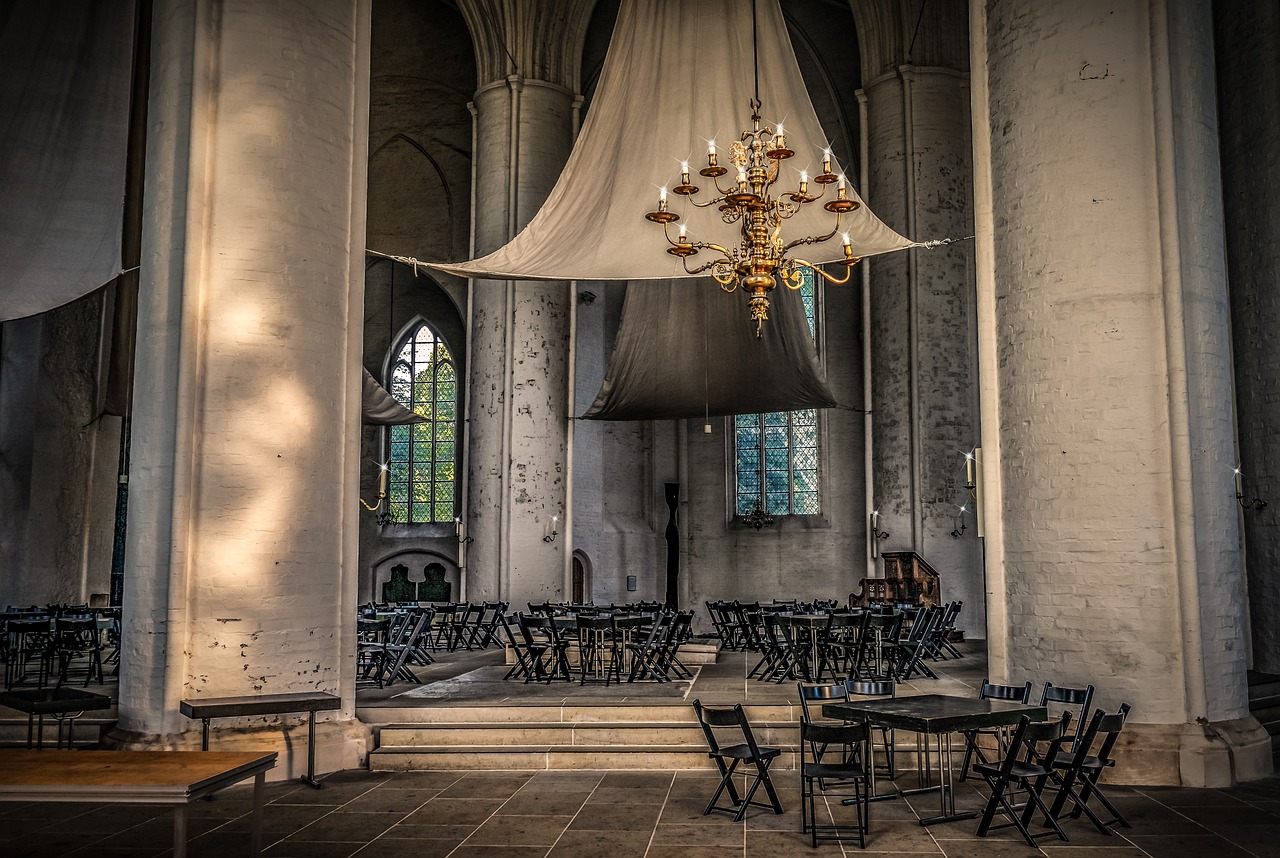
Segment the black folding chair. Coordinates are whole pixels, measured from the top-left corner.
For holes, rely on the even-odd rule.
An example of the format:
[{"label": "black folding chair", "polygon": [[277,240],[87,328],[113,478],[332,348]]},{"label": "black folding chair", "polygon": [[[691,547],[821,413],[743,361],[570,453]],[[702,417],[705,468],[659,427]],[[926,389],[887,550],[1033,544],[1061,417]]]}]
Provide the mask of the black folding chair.
[{"label": "black folding chair", "polygon": [[[811,845],[816,847],[819,840],[830,841],[844,841],[851,834],[856,834],[860,849],[865,847],[865,837],[869,824],[868,773],[862,761],[864,747],[869,735],[867,724],[828,724],[813,723],[807,717],[800,722],[801,765],[802,832],[811,834]],[[854,806],[856,815],[855,826],[841,825],[833,820],[831,824],[818,824],[815,809],[815,797],[818,792],[841,799],[835,806]],[[825,755],[826,748],[839,746],[845,749],[837,762]]]},{"label": "black folding chair", "polygon": [[[1085,729],[1094,693],[1094,686],[1090,684],[1082,688],[1059,686],[1046,682],[1041,696],[1040,705],[1048,707],[1053,703],[1055,710],[1059,708],[1071,712],[1077,726],[1069,747],[1073,748],[1080,740]],[[1057,711],[1050,710],[1050,717],[1056,717]]]},{"label": "black folding chair", "polygon": [[[891,675],[884,679],[874,680],[846,680],[844,684],[848,698],[859,697],[882,698],[896,698],[896,682]],[[877,725],[871,729],[880,731],[885,760],[884,772],[891,781],[896,778],[896,766],[895,762],[896,742],[894,729]]]},{"label": "black folding chair", "polygon": [[[1076,744],[1074,751],[1059,753],[1050,759],[1052,768],[1063,770],[1059,786],[1059,793],[1051,809],[1055,818],[1061,819],[1067,800],[1073,801],[1070,817],[1078,818],[1083,812],[1100,832],[1110,836],[1112,826],[1131,827],[1123,815],[1106,797],[1098,787],[1098,781],[1104,770],[1115,765],[1111,752],[1124,725],[1131,707],[1127,703],[1121,705],[1117,713],[1107,715],[1100,709],[1096,711],[1081,739]],[[1111,816],[1104,821],[1087,805],[1095,796]],[[1092,749],[1098,743],[1097,751]]]},{"label": "black folding chair", "polygon": [[514,614],[508,617],[499,612],[498,623],[503,630],[507,645],[511,648],[516,660],[502,679],[516,679],[531,676],[531,666],[530,657],[522,635],[517,633],[512,627],[513,623],[519,629],[519,614]]},{"label": "black folding chair", "polygon": [[[980,820],[976,835],[983,838],[990,831],[1012,826],[1016,827],[1030,847],[1037,847],[1037,839],[1053,834],[1065,842],[1069,839],[1042,798],[1042,792],[1051,775],[1051,768],[1035,760],[1054,759],[1069,738],[1067,733],[1072,713],[1064,712],[1061,719],[1033,724],[1026,715],[1021,718],[1004,758],[995,764],[981,763],[974,765],[973,770],[985,779],[992,791]],[[1046,830],[1033,835],[1028,827],[1037,810],[1043,817]],[[1026,802],[1022,805],[1014,805],[1010,794],[1013,789],[1025,790]],[[1010,821],[999,825],[992,825],[996,812],[1002,812]],[[1048,750],[1039,750],[1038,745],[1048,743]]]},{"label": "black folding chair", "polygon": [[[990,763],[978,742],[983,737],[990,737],[1001,750],[1007,733],[1004,727],[967,730],[963,732],[966,745],[959,780],[966,780],[974,755],[982,763]],[[979,695],[979,700],[993,700],[1013,702],[1024,704],[1029,703],[1032,685],[1029,681],[1022,686],[993,684],[984,678]]]},{"label": "black folding chair", "polygon": [[[741,703],[729,707],[705,707],[695,698],[693,706],[709,747],[709,757],[714,760],[721,775],[721,781],[702,815],[708,815],[713,811],[732,813],[735,821],[742,821],[749,806],[772,808],[775,814],[783,814],[783,809],[769,775],[769,766],[782,752],[777,748],[761,747],[757,744]],[[740,797],[733,782],[733,776],[742,762],[754,766],[756,774],[744,797]],[[742,742],[723,746],[716,737],[715,729],[735,728],[741,732]],[[762,784],[771,803],[752,802],[753,797]],[[727,789],[731,806],[721,806],[717,803]]]},{"label": "black folding chair", "polygon": [[531,617],[518,615],[520,625],[529,659],[531,671],[526,677],[525,682],[535,679],[549,684],[557,677],[571,682],[570,671],[567,658],[567,645],[561,638],[553,618],[544,616],[540,617]]}]

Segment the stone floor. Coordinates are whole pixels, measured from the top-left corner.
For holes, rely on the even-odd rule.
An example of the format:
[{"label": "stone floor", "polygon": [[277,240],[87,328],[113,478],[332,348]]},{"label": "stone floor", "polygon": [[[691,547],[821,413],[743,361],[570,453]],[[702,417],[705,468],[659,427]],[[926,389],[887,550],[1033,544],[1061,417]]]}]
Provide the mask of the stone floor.
[{"label": "stone floor", "polygon": [[[612,858],[704,858],[859,853],[858,846],[827,843],[813,851],[800,830],[798,782],[794,771],[775,774],[786,813],[753,809],[743,824],[719,814],[701,815],[716,779],[707,772],[564,771],[375,773],[349,770],[328,776],[321,791],[289,782],[267,785],[264,855],[301,858],[477,856],[608,856]],[[1044,841],[1041,849],[1030,848],[1010,829],[977,839],[975,820],[921,827],[917,818],[937,814],[937,793],[873,803],[867,854],[1126,858],[1130,856],[1251,856],[1280,858],[1280,775],[1227,790],[1113,786],[1108,791],[1134,826],[1105,837],[1084,822],[1068,822],[1069,843]],[[689,682],[604,689],[557,683],[550,687],[501,682],[496,652],[452,655],[422,672],[423,685],[361,691],[359,706],[459,705],[497,698],[588,700],[607,697],[650,701],[661,698],[770,703],[794,700],[794,684],[765,684],[745,679],[747,656],[727,653]],[[0,858],[63,856],[163,856],[171,853],[172,823],[169,811],[122,805],[0,804]],[[228,858],[248,854],[250,789],[235,788],[192,807],[190,856]],[[966,659],[943,663],[940,680],[919,680],[900,689],[901,693],[945,692],[974,695],[986,668],[981,647],[970,645]],[[985,799],[978,783],[965,782],[956,790],[958,807],[978,810]],[[837,805],[834,811],[842,821],[852,812]],[[912,776],[901,776],[899,786],[910,787]]]},{"label": "stone floor", "polygon": [[[716,779],[706,774],[689,772],[427,772],[390,774],[349,771],[327,776],[323,790],[283,782],[267,786],[264,855],[303,858],[401,858],[455,858],[547,856],[551,858],[715,858],[863,853],[855,845],[822,844],[816,852],[800,832],[798,784],[791,773],[777,779],[786,813],[754,809],[741,824],[721,814],[701,815]],[[1046,842],[1042,849],[1030,849],[1009,829],[978,840],[973,820],[921,828],[916,817],[937,812],[936,793],[874,803],[866,854],[929,855],[953,858],[1043,855],[1054,857],[1280,856],[1280,777],[1231,789],[1113,788],[1109,792],[1134,826],[1106,838],[1084,822],[1068,822],[1069,843]],[[0,804],[0,854],[10,858],[61,856],[161,856],[171,853],[171,820],[167,812],[138,806]],[[248,853],[250,789],[237,787],[192,807],[191,858],[234,858]],[[977,809],[983,800],[977,787],[967,782],[958,789],[957,805]],[[836,807],[842,818],[851,811]]]}]

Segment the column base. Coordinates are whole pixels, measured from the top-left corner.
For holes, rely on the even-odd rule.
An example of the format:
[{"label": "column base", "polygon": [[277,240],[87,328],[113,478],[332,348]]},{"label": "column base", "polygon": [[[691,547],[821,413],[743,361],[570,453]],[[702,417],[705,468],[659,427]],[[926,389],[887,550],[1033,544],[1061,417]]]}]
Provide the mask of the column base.
[{"label": "column base", "polygon": [[[288,725],[236,726],[229,720],[221,729],[217,720],[210,724],[210,750],[277,751],[277,766],[267,773],[267,781],[299,780],[307,773],[308,753],[308,729],[305,714],[300,720],[290,717]],[[372,743],[371,729],[355,719],[340,721],[323,721],[316,724],[316,774],[363,767]],[[103,748],[125,750],[201,750],[200,721],[193,721],[191,729],[185,732],[160,735],[113,729],[102,738]]]},{"label": "column base", "polygon": [[1251,715],[1239,719],[1201,724],[1149,724],[1129,723],[1124,729],[1114,752],[1116,767],[1104,776],[1108,782],[1131,785],[1168,785],[1194,787],[1226,787],[1241,782],[1267,777],[1273,773],[1270,737],[1258,721]]}]

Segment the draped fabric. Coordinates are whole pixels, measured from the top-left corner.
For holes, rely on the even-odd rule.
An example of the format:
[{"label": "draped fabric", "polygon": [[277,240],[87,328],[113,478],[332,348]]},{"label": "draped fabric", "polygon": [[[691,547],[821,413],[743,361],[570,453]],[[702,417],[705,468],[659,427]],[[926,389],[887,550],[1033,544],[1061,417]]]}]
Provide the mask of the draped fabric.
[{"label": "draped fabric", "polygon": [[60,306],[110,282],[120,270],[121,242],[135,14],[132,0],[47,0],[10,3],[0,15],[0,200],[0,320],[25,317]]},{"label": "draped fabric", "polygon": [[423,422],[427,419],[412,412],[396,401],[390,392],[380,385],[368,370],[362,368],[363,377],[362,384],[362,422],[366,425],[396,425]]},{"label": "draped fabric", "polygon": [[[430,265],[462,277],[537,280],[632,280],[688,277],[679,259],[667,254],[661,227],[643,218],[656,207],[659,187],[678,184],[681,159],[687,159],[700,193],[693,198],[705,203],[716,195],[712,185],[696,173],[706,162],[708,141],[715,139],[721,165],[729,164],[728,147],[750,124],[749,101],[753,95],[752,2],[736,0],[623,0],[594,100],[563,172],[538,214],[511,242],[487,256],[466,263]],[[757,0],[762,122],[785,125],[787,143],[798,154],[784,163],[778,188],[795,189],[802,169],[812,177],[821,171],[826,138],[814,113],[776,0]],[[841,219],[841,230],[848,232],[856,255],[869,256],[916,246],[880,221],[865,205]],[[689,238],[733,247],[739,239],[739,225],[723,223],[715,207],[695,211],[688,198],[670,195],[670,206],[689,226]],[[785,234],[793,236],[823,235],[831,230],[835,217],[812,202],[786,222]],[[803,257],[816,264],[843,258],[839,239],[806,249]],[[693,263],[710,258],[705,250]]]},{"label": "draped fabric", "polygon": [[600,392],[583,418],[606,420],[672,419],[836,406],[817,357],[800,294],[784,288],[774,290],[770,318],[759,341],[748,321],[746,302],[738,295],[723,295],[715,282],[703,279],[695,282],[649,281],[629,283],[613,357]]}]

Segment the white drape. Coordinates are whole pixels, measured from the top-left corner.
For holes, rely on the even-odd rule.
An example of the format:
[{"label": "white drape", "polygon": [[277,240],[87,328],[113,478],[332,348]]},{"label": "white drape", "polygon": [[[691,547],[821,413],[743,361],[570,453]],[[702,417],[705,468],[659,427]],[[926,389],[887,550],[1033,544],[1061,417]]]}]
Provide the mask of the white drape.
[{"label": "white drape", "polygon": [[[679,260],[667,253],[661,227],[643,219],[657,205],[658,187],[678,184],[680,160],[687,160],[702,191],[695,198],[704,203],[716,195],[708,180],[695,175],[706,162],[708,140],[715,139],[721,165],[728,165],[728,147],[750,124],[749,101],[753,94],[752,3],[745,0],[623,0],[592,106],[563,172],[539,213],[510,243],[483,258],[460,264],[431,264],[436,268],[465,277],[566,280],[631,280],[687,277]],[[798,154],[784,163],[780,187],[795,188],[801,170],[820,173],[827,140],[814,113],[776,0],[757,3],[762,119],[773,126],[784,122],[788,144]],[[914,244],[885,225],[865,206],[841,220],[859,257],[906,249]],[[714,207],[695,212],[685,198],[670,194],[671,210],[688,217],[691,238],[733,247],[739,239],[739,225],[722,223]],[[835,217],[813,202],[785,223],[788,237],[830,232]],[[805,251],[803,257],[818,264],[842,257],[839,239]],[[710,258],[705,250],[693,263]]]},{"label": "white drape", "polygon": [[13,2],[0,17],[0,320],[24,317],[57,307],[104,285],[119,273],[134,27],[134,3],[128,0]]}]

